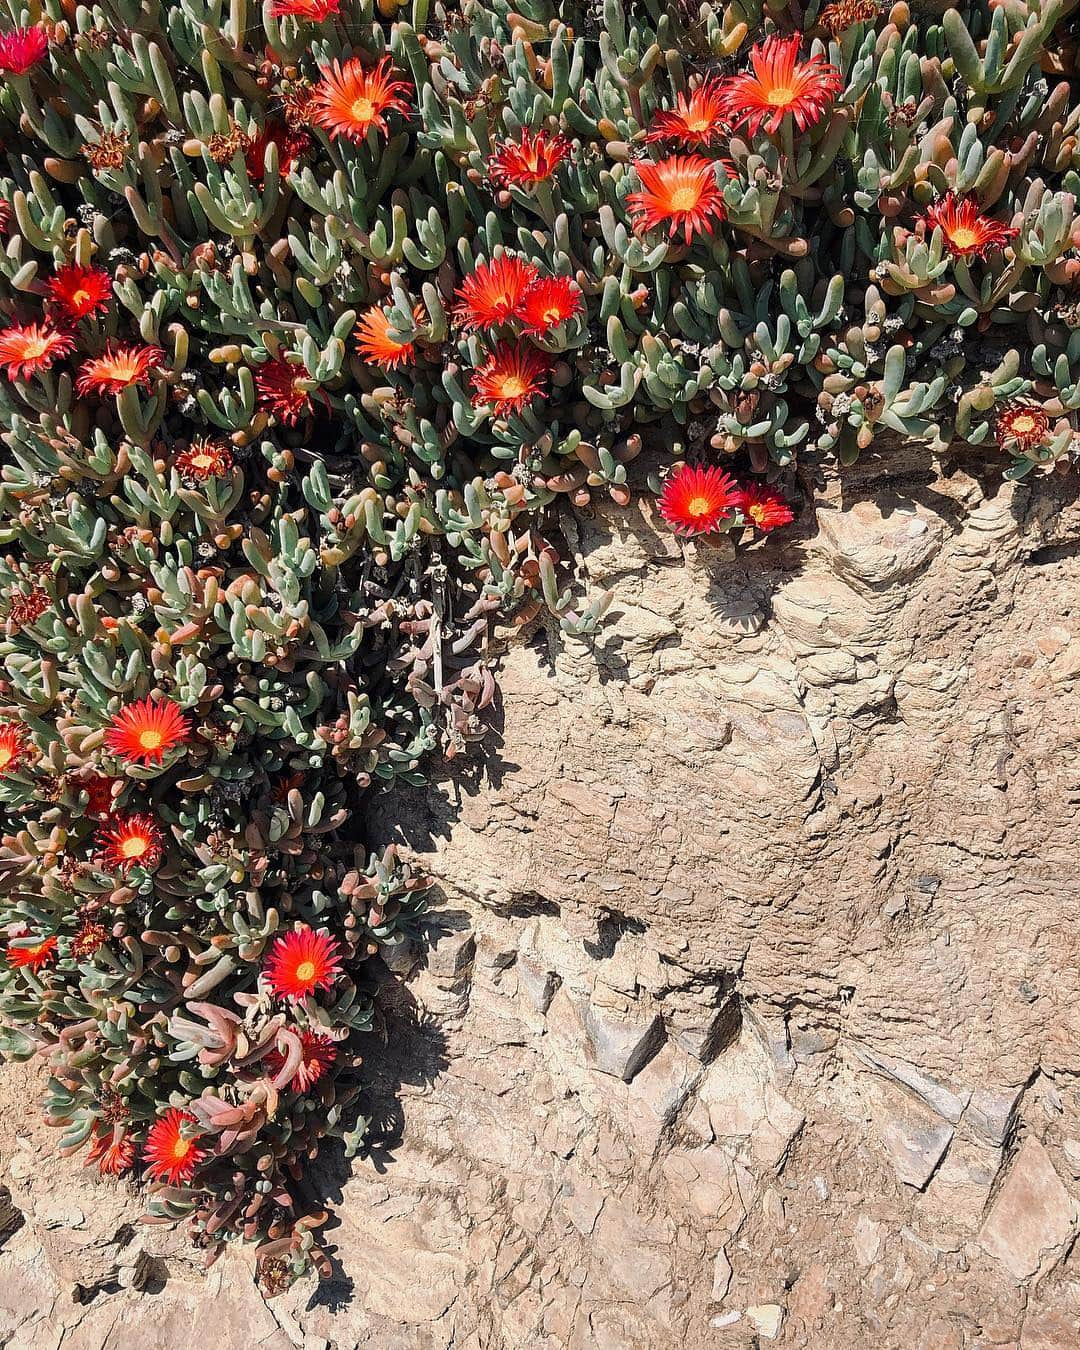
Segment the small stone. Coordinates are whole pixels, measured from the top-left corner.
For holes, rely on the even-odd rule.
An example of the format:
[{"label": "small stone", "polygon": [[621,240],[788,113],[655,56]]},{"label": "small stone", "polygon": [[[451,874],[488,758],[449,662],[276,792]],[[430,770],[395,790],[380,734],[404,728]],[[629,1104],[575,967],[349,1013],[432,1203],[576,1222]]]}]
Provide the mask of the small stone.
[{"label": "small stone", "polygon": [[547,1013],[558,985],[556,973],[539,965],[529,958],[523,956],[517,963],[516,967],[520,989],[533,1007],[541,1014]]},{"label": "small stone", "polygon": [[732,1268],[724,1250],[720,1248],[714,1260],[712,1290],[711,1297],[713,1302],[722,1302],[727,1293],[732,1277]]},{"label": "small stone", "polygon": [[721,1329],[734,1325],[740,1321],[742,1314],[735,1309],[724,1314],[719,1315],[710,1319],[710,1327],[717,1329]]},{"label": "small stone", "polygon": [[1062,1149],[1063,1155],[1071,1174],[1075,1178],[1080,1179],[1080,1140],[1068,1138],[1063,1141]]},{"label": "small stone", "polygon": [[1043,1145],[1032,1136],[1024,1140],[978,1236],[979,1244],[1017,1280],[1048,1273],[1065,1252],[1076,1231],[1078,1215],[1076,1206],[1057,1174]]},{"label": "small stone", "polygon": [[1016,1106],[1023,1091],[1022,1087],[1005,1088],[979,1088],[974,1091],[963,1119],[978,1139],[992,1146],[1001,1146],[1006,1142],[1014,1116]]},{"label": "small stone", "polygon": [[761,1337],[771,1340],[778,1336],[783,1320],[784,1310],[781,1304],[765,1304],[748,1307],[746,1311],[747,1318]]},{"label": "small stone", "polygon": [[855,1225],[853,1241],[856,1258],[861,1266],[868,1267],[881,1260],[884,1253],[887,1231],[884,1225],[861,1214]]},{"label": "small stone", "polygon": [[826,1177],[818,1175],[812,1179],[812,1187],[817,1199],[823,1202],[829,1198],[830,1190]]}]

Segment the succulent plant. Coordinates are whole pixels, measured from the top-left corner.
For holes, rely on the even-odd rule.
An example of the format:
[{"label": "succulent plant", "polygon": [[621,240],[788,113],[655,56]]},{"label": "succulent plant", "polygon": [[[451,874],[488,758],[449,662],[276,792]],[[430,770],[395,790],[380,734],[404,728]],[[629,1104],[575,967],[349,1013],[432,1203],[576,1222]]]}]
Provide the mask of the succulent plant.
[{"label": "succulent plant", "polygon": [[0,601],[4,670],[0,693],[0,921],[8,937],[0,989],[3,1052],[48,1060],[47,1119],[104,1174],[142,1173],[156,1218],[187,1214],[210,1255],[231,1235],[261,1238],[265,1279],[274,1286],[318,1256],[318,1216],[301,1212],[295,1183],[329,1132],[358,1147],[366,960],[411,931],[428,884],[390,853],[365,856],[365,795],[419,781],[430,754],[455,755],[480,736],[495,687],[485,648],[495,621],[525,624],[546,611],[567,635],[588,636],[602,620],[610,595],[580,607],[560,556],[559,505],[632,501],[631,465],[647,450],[660,515],[682,534],[754,536],[786,525],[796,455],[852,461],[885,430],[925,442],[929,454],[998,445],[1008,475],[1069,468],[1080,444],[1080,105],[1075,98],[1075,4],[1061,0],[883,7],[874,0],[774,4],[531,0],[199,0],[6,3],[0,21],[0,428]]}]

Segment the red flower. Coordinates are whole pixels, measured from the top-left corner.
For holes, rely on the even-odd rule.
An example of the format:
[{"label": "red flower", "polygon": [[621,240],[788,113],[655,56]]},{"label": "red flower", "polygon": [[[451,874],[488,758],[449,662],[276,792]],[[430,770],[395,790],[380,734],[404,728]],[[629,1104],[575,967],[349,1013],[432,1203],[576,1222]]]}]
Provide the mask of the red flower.
[{"label": "red flower", "polygon": [[192,1178],[196,1167],[207,1155],[207,1151],[198,1149],[195,1144],[198,1134],[192,1134],[190,1127],[187,1132],[190,1137],[185,1137],[182,1128],[198,1125],[195,1116],[174,1107],[167,1110],[149,1130],[143,1151],[143,1159],[148,1165],[145,1173],[152,1179],[164,1181],[172,1185],[186,1183]]},{"label": "red flower", "polygon": [[754,479],[743,490],[743,500],[741,508],[744,515],[759,531],[766,533],[778,527],[791,523],[794,519],[794,514],[783,495],[778,491]]},{"label": "red flower", "polygon": [[565,323],[583,311],[584,305],[581,292],[575,283],[565,276],[553,277],[541,277],[529,286],[520,305],[520,315],[523,333],[542,337],[552,329]]},{"label": "red flower", "polygon": [[0,199],[0,235],[7,234],[14,220],[14,210],[10,203],[4,199]]},{"label": "red flower", "polygon": [[23,762],[28,746],[25,729],[19,723],[5,722],[0,724],[0,777],[12,772]]},{"label": "red flower", "polygon": [[48,936],[28,945],[24,940],[32,935],[25,931],[17,937],[15,942],[6,947],[6,961],[11,968],[28,968],[34,972],[51,963],[56,959],[57,949],[57,937]]},{"label": "red flower", "polygon": [[489,263],[481,262],[456,291],[459,302],[455,309],[455,315],[465,331],[489,330],[519,315],[526,291],[540,276],[538,268],[528,261],[512,255],[504,255]]},{"label": "red flower", "polygon": [[265,157],[268,146],[272,143],[277,147],[279,176],[282,180],[288,176],[296,160],[312,147],[312,139],[303,132],[291,130],[278,122],[270,122],[255,135],[246,139],[244,152],[246,168],[249,178],[262,185],[265,175]]},{"label": "red flower", "polygon": [[175,703],[167,699],[155,701],[148,697],[123,707],[112,719],[105,737],[105,746],[110,752],[131,763],[161,764],[166,753],[189,739],[190,731],[188,721]]},{"label": "red flower", "polygon": [[[299,1036],[302,1048],[301,1062],[289,1086],[304,1093],[319,1080],[336,1058],[336,1047],[332,1038],[306,1029]],[[264,1057],[264,1065],[270,1076],[276,1077],[286,1062],[285,1055],[275,1048]]]},{"label": "red flower", "polygon": [[704,468],[682,465],[666,479],[658,501],[660,513],[676,532],[692,536],[713,531],[729,520],[742,505],[743,495],[733,477],[713,466]]},{"label": "red flower", "polygon": [[791,113],[799,130],[804,131],[818,121],[844,87],[841,72],[818,54],[804,61],[797,60],[802,36],[797,33],[785,38],[773,35],[751,48],[750,59],[753,70],[733,77],[725,84],[723,113],[733,127],[746,126],[752,135],[763,126],[772,135],[778,130],[785,115]]},{"label": "red flower", "polygon": [[44,57],[48,48],[48,35],[42,27],[17,27],[0,35],[0,72],[21,75],[26,73]]},{"label": "red flower", "polygon": [[182,479],[190,483],[202,482],[211,479],[223,477],[233,468],[234,460],[231,452],[227,445],[210,439],[200,439],[192,442],[189,448],[176,456],[174,463]]},{"label": "red flower", "polygon": [[136,813],[130,815],[113,817],[97,831],[96,840],[102,851],[101,862],[106,868],[126,874],[132,867],[153,868],[160,860],[162,852],[162,832],[154,817],[147,813]]},{"label": "red flower", "polygon": [[981,214],[975,200],[958,198],[950,192],[929,207],[920,218],[929,230],[941,228],[946,251],[955,258],[972,256],[984,258],[991,249],[1004,246],[1018,236],[1019,230]]},{"label": "red flower", "polygon": [[1025,454],[1044,444],[1050,433],[1050,418],[1044,408],[1037,404],[1019,400],[1006,404],[998,413],[996,419],[996,430],[999,447]]},{"label": "red flower", "polygon": [[83,960],[93,955],[108,940],[109,932],[102,924],[91,921],[84,921],[71,941],[70,946],[70,955],[77,960]]},{"label": "red flower", "polygon": [[123,1135],[117,1141],[114,1130],[109,1129],[102,1131],[95,1131],[90,1149],[83,1165],[88,1166],[97,1161],[101,1176],[117,1176],[128,1171],[133,1167],[136,1155],[135,1144],[133,1140]]},{"label": "red flower", "polygon": [[515,186],[526,189],[551,178],[560,164],[570,156],[571,144],[564,136],[540,131],[534,135],[524,129],[516,141],[505,141],[497,148],[490,161],[489,176],[494,184],[504,187]]},{"label": "red flower", "polygon": [[20,629],[33,623],[51,607],[51,601],[47,592],[41,587],[34,585],[29,592],[13,591],[9,598],[8,620],[15,628]]},{"label": "red flower", "polygon": [[629,194],[626,201],[634,217],[634,230],[642,232],[668,223],[670,237],[675,238],[681,230],[686,244],[690,243],[693,235],[702,231],[712,234],[713,222],[726,219],[726,208],[717,182],[713,163],[701,156],[673,156],[655,163],[641,162],[636,167],[643,191]]},{"label": "red flower", "polygon": [[270,8],[270,18],[295,17],[313,23],[321,22],[339,13],[341,0],[272,0]]},{"label": "red flower", "polygon": [[370,128],[374,127],[385,136],[390,133],[384,114],[395,111],[408,118],[408,105],[401,95],[412,92],[412,85],[395,74],[395,67],[389,57],[383,57],[373,69],[367,70],[360,59],[354,57],[343,64],[335,60],[329,67],[321,68],[322,79],[316,87],[310,103],[311,122],[326,129],[331,140],[341,136],[356,143],[364,142]]},{"label": "red flower", "polygon": [[263,970],[274,995],[296,1002],[312,994],[318,989],[329,989],[341,971],[339,960],[341,952],[338,942],[324,931],[316,931],[305,925],[275,938]]},{"label": "red flower", "polygon": [[543,392],[550,369],[550,358],[530,346],[500,343],[484,363],[473,372],[474,405],[478,407],[488,405],[496,417],[523,410],[535,396]]},{"label": "red flower", "polygon": [[[358,344],[358,353],[368,361],[391,370],[410,364],[415,360],[415,349],[413,340],[400,341],[392,336],[389,313],[376,305],[364,311],[354,331]],[[424,317],[423,307],[417,306],[413,312],[414,321],[418,322]]]},{"label": "red flower", "polygon": [[255,370],[255,383],[258,398],[262,406],[277,416],[284,425],[294,426],[305,416],[315,411],[310,392],[298,387],[298,382],[309,380],[310,376],[304,364],[293,364],[279,358],[271,358]]},{"label": "red flower", "polygon": [[164,350],[154,345],[124,344],[114,345],[110,343],[101,357],[90,359],[82,364],[76,384],[77,392],[83,397],[91,393],[116,394],[131,386],[151,387],[152,371],[160,367],[165,358]]},{"label": "red flower", "polygon": [[73,786],[86,792],[88,796],[86,814],[96,817],[108,816],[112,810],[114,799],[114,787],[121,783],[121,779],[101,774],[93,773],[84,777],[75,779]]},{"label": "red flower", "polygon": [[112,284],[109,275],[104,269],[96,267],[86,267],[74,263],[60,266],[46,283],[46,292],[49,300],[68,321],[75,321],[108,311],[112,294]]},{"label": "red flower", "polygon": [[688,98],[681,93],[677,96],[675,109],[658,111],[654,114],[645,138],[647,143],[675,141],[688,148],[705,147],[716,144],[727,131],[723,99],[723,80],[711,75]]},{"label": "red flower", "polygon": [[9,379],[26,379],[39,371],[49,369],[55,360],[70,353],[75,347],[75,340],[70,334],[59,331],[48,324],[31,323],[23,325],[14,325],[0,332],[0,366],[4,366]]}]

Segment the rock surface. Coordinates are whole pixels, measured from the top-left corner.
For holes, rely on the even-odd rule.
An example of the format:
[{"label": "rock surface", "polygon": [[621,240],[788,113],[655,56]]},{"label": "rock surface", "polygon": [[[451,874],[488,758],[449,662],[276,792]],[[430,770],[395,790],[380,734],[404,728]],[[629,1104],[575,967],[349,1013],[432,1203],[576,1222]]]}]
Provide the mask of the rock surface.
[{"label": "rock surface", "polygon": [[137,1226],[138,1198],[53,1156],[50,1132],[25,1113],[30,1070],[6,1067],[0,1153],[11,1213],[0,1217],[0,1342],[10,1347],[203,1346],[314,1350],[746,1350],[756,1343],[816,1350],[1073,1350],[1080,1341],[1080,1266],[1075,1247],[1080,1198],[1080,889],[1075,820],[1080,797],[1080,519],[1075,478],[1006,485],[989,457],[935,473],[922,450],[903,450],[804,485],[808,501],[797,528],[761,547],[681,547],[637,505],[566,523],[587,587],[617,589],[613,617],[590,648],[547,626],[510,643],[502,662],[500,732],[485,765],[387,806],[372,828],[417,853],[443,885],[426,950],[394,960],[367,1062],[373,1152],[349,1167],[330,1158],[312,1185],[330,1200],[334,1279],[262,1303],[240,1251],[202,1276],[179,1233]]}]

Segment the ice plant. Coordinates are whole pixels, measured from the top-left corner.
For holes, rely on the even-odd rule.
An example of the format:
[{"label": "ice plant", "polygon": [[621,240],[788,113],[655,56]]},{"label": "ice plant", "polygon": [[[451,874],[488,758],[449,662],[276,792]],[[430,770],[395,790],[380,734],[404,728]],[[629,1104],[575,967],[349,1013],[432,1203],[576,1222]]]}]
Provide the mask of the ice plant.
[{"label": "ice plant", "polygon": [[197,1119],[189,1112],[173,1107],[158,1118],[148,1131],[142,1154],[148,1177],[172,1185],[183,1185],[193,1178],[197,1166],[207,1155],[207,1150],[198,1148],[196,1142],[199,1136]]},{"label": "ice plant", "polygon": [[570,156],[571,145],[567,137],[542,131],[533,133],[525,128],[516,140],[503,141],[497,147],[489,163],[489,176],[492,182],[504,188],[515,187],[527,190],[552,178],[559,165]]},{"label": "ice plant", "polygon": [[325,931],[316,931],[305,924],[274,939],[264,966],[264,973],[271,991],[279,997],[296,1002],[313,994],[318,990],[331,988],[341,971],[340,959],[341,950],[337,941]]},{"label": "ice plant", "polygon": [[743,502],[743,494],[737,483],[730,475],[714,466],[700,467],[683,464],[664,481],[658,504],[660,514],[677,533],[690,536],[712,532],[733,521]]},{"label": "ice plant", "polygon": [[47,298],[58,318],[71,322],[104,314],[109,309],[112,296],[112,280],[103,268],[72,263],[60,266],[45,284]]},{"label": "ice plant", "polygon": [[683,92],[677,95],[675,109],[658,110],[652,117],[645,139],[647,143],[673,142],[687,149],[697,149],[716,145],[723,139],[728,129],[724,111],[723,82],[719,77],[710,76],[687,97]]},{"label": "ice plant", "polygon": [[517,256],[505,254],[489,262],[480,262],[455,293],[458,302],[454,313],[464,332],[491,330],[519,315],[527,289],[540,278],[539,269],[533,264]]},{"label": "ice plant", "polygon": [[929,207],[921,217],[928,231],[938,228],[942,231],[945,250],[953,256],[960,258],[974,257],[985,258],[992,249],[1002,248],[1018,236],[1019,230],[982,214],[973,198],[960,198],[950,192]]},{"label": "ice plant", "polygon": [[[291,1086],[302,1092],[306,1092],[321,1079],[324,1073],[336,1060],[336,1045],[330,1037],[308,1029],[300,1033],[301,1056],[300,1063],[291,1081]],[[282,1071],[287,1059],[277,1048],[267,1054],[263,1062],[266,1072],[275,1077]]]},{"label": "ice plant", "polygon": [[8,379],[27,379],[40,371],[48,370],[56,360],[69,354],[75,348],[75,340],[69,333],[61,331],[48,323],[30,323],[22,325],[16,325],[0,331],[0,366],[4,366]]},{"label": "ice plant", "polygon": [[103,355],[83,362],[75,385],[80,395],[98,394],[104,396],[121,393],[127,387],[150,387],[154,371],[164,362],[165,354],[158,346],[143,344],[115,344],[109,343]]},{"label": "ice plant", "polygon": [[723,112],[733,128],[745,127],[752,135],[763,128],[770,134],[776,134],[786,114],[791,116],[800,132],[818,122],[843,88],[843,76],[820,53],[802,61],[798,59],[802,36],[796,33],[789,37],[772,36],[751,48],[750,59],[752,70],[730,78],[724,87]]},{"label": "ice plant", "polygon": [[[359,354],[367,361],[389,370],[394,370],[413,363],[416,357],[414,342],[410,340],[400,341],[392,336],[389,311],[375,305],[362,313],[354,331]],[[419,307],[414,312],[414,321],[419,322],[423,315],[423,309]]]},{"label": "ice plant", "polygon": [[122,1132],[118,1140],[113,1129],[99,1129],[92,1137],[92,1142],[83,1165],[89,1166],[97,1163],[101,1176],[119,1176],[133,1168],[136,1158],[136,1146],[134,1140]]},{"label": "ice plant", "polygon": [[1021,400],[1007,403],[998,413],[996,419],[996,430],[998,443],[1002,448],[1025,454],[1044,444],[1049,438],[1051,423],[1046,410],[1037,404]]},{"label": "ice plant", "polygon": [[784,496],[778,490],[756,480],[742,487],[742,498],[741,509],[744,516],[759,532],[766,533],[790,523],[794,520],[794,514]]},{"label": "ice plant", "polygon": [[275,415],[284,425],[291,426],[298,424],[302,418],[314,412],[315,408],[310,392],[302,387],[300,382],[311,380],[305,366],[272,357],[255,370],[255,386],[259,404]]},{"label": "ice plant", "polygon": [[342,0],[272,0],[270,7],[271,18],[294,17],[313,23],[318,23],[339,14]]},{"label": "ice plant", "polygon": [[280,123],[270,121],[254,135],[245,138],[244,147],[245,167],[250,179],[259,184],[264,183],[266,152],[271,143],[277,148],[279,178],[286,179],[299,158],[312,148],[312,138],[302,131],[293,130]]},{"label": "ice plant", "polygon": [[168,753],[187,742],[190,736],[189,722],[175,702],[168,699],[154,700],[148,697],[126,706],[113,716],[105,736],[105,748],[119,758],[134,764],[161,764]]},{"label": "ice plant", "polygon": [[135,866],[151,870],[161,860],[163,839],[162,832],[153,815],[141,812],[123,816],[113,816],[97,830],[96,840],[99,847],[101,864],[107,869],[125,873]]},{"label": "ice plant", "polygon": [[0,725],[0,777],[9,774],[19,767],[25,758],[27,747],[26,734],[19,723],[3,722]]},{"label": "ice plant", "polygon": [[209,438],[203,438],[192,442],[188,449],[177,454],[174,463],[182,479],[187,483],[196,484],[225,476],[233,469],[234,459],[228,444]]},{"label": "ice plant", "polygon": [[531,284],[526,290],[520,305],[519,315],[522,333],[533,336],[542,336],[584,312],[584,301],[579,287],[567,277],[542,277]]},{"label": "ice plant", "polygon": [[359,58],[349,59],[343,64],[336,60],[321,69],[322,79],[315,89],[310,105],[312,123],[327,130],[331,140],[341,137],[359,144],[365,140],[370,129],[374,128],[385,136],[389,131],[386,115],[395,112],[405,117],[409,116],[409,105],[404,96],[412,93],[412,85],[399,77],[391,59],[384,56],[373,68],[367,68]]},{"label": "ice plant", "polygon": [[474,406],[488,406],[496,417],[522,411],[535,397],[544,391],[550,371],[550,358],[528,345],[499,343],[491,354],[473,373]]},{"label": "ice plant", "polygon": [[[55,935],[43,936],[24,933],[15,941],[9,944],[6,949],[6,961],[9,966],[16,969],[27,968],[35,972],[56,961],[58,944]],[[34,938],[29,943],[27,938]]]},{"label": "ice plant", "polygon": [[25,74],[42,60],[48,50],[48,36],[44,28],[37,26],[14,28],[0,35],[0,73],[20,75]]},{"label": "ice plant", "polygon": [[101,924],[91,920],[85,920],[70,941],[70,954],[74,960],[86,960],[102,947],[109,939],[109,931]]},{"label": "ice plant", "polygon": [[881,12],[882,7],[881,0],[835,0],[820,12],[818,21],[831,36],[837,37],[857,22],[873,22]]},{"label": "ice plant", "polygon": [[697,155],[667,157],[655,163],[642,161],[635,166],[642,190],[628,195],[627,202],[633,217],[635,230],[641,232],[665,226],[673,239],[682,233],[685,243],[690,244],[694,236],[702,232],[711,234],[715,223],[726,219],[726,210],[712,161]]}]

